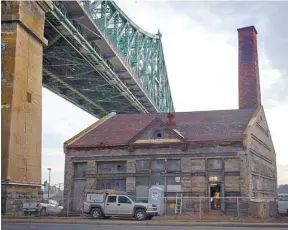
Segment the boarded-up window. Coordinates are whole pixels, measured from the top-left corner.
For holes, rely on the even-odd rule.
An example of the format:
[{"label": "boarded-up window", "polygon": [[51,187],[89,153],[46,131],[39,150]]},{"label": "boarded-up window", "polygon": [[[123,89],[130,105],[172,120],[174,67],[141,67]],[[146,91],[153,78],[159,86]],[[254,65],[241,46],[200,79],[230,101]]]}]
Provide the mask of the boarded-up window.
[{"label": "boarded-up window", "polygon": [[74,175],[75,179],[82,179],[86,177],[86,171],[87,165],[86,161],[85,163],[80,162],[82,163],[74,163]]},{"label": "boarded-up window", "polygon": [[181,170],[181,160],[167,160],[167,172],[180,172]]},{"label": "boarded-up window", "polygon": [[170,176],[168,177],[167,178],[167,185],[179,185],[181,182],[181,178],[180,177]]},{"label": "boarded-up window", "polygon": [[208,170],[221,170],[222,168],[222,159],[208,159]]},{"label": "boarded-up window", "polygon": [[151,185],[157,185],[157,186],[161,185],[165,185],[165,179],[164,175],[163,175],[160,173],[152,173],[151,176]]},{"label": "boarded-up window", "polygon": [[136,163],[136,171],[149,171],[149,160],[137,160]]},{"label": "boarded-up window", "polygon": [[126,172],[126,162],[97,162],[97,165],[98,173],[119,173]]},{"label": "boarded-up window", "polygon": [[152,160],[151,168],[152,172],[165,172],[165,160]]},{"label": "boarded-up window", "polygon": [[144,177],[145,176],[141,177],[136,177],[136,187],[137,185],[144,186],[149,186],[149,177],[148,176]]},{"label": "boarded-up window", "polygon": [[97,179],[96,189],[98,190],[107,189],[112,189],[118,191],[126,191],[126,179],[116,179],[118,180],[112,179]]},{"label": "boarded-up window", "polygon": [[136,177],[136,196],[138,200],[142,202],[146,202],[148,201],[149,191],[149,178],[148,176],[144,177],[144,176],[142,177]]}]

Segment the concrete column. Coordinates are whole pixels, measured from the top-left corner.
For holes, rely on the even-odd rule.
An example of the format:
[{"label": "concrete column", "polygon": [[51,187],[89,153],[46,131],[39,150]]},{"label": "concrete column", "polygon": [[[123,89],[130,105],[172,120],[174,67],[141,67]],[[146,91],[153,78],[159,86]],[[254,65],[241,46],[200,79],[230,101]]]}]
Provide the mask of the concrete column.
[{"label": "concrete column", "polygon": [[[47,45],[47,40],[43,37],[44,33],[45,13],[53,9],[52,1],[43,1],[39,2],[29,1],[1,1],[1,48],[2,58],[1,81],[1,102],[1,119],[2,123],[1,130],[1,180],[2,187],[5,187],[6,195],[5,209],[15,213],[21,209],[21,203],[15,201],[15,198],[31,198],[40,195],[41,185],[41,156],[42,88],[42,67],[43,45]],[[9,200],[9,197],[14,198]]]},{"label": "concrete column", "polygon": [[1,32],[2,64],[1,88],[2,92],[1,97],[2,102],[1,109],[2,114],[1,139],[2,145],[1,149],[2,171],[1,179],[16,183],[25,185],[30,184],[41,184],[41,155],[42,89],[42,67],[43,45],[47,45],[47,40],[43,37],[44,33],[45,13],[52,10],[52,1],[43,1],[39,2],[29,1],[1,1],[1,16],[2,30]]}]

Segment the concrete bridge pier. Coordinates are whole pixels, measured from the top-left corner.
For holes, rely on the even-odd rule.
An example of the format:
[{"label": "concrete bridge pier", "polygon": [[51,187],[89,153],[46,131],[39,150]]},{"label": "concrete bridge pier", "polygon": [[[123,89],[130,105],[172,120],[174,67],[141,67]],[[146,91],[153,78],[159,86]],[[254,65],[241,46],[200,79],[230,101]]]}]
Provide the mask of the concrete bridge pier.
[{"label": "concrete bridge pier", "polygon": [[1,36],[1,52],[2,56],[1,85],[2,92],[1,97],[2,102],[1,107],[1,119],[2,123],[1,130],[1,191],[2,200],[1,207],[1,213],[14,213],[20,210],[21,202],[14,199],[38,197],[41,187],[41,150],[42,94],[42,68],[43,48],[48,42],[44,37],[44,32],[45,14],[53,9],[52,1],[1,1],[1,21],[2,25]]}]

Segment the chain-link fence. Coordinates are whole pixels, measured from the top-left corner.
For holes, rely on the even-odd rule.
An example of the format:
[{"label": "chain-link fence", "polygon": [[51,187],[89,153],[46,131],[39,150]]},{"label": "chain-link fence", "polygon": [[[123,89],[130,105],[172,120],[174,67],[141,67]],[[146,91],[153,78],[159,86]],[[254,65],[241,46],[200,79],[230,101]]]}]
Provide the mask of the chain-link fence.
[{"label": "chain-link fence", "polygon": [[[158,203],[161,207],[160,215],[164,216],[179,215],[198,215],[199,218],[208,213],[219,213],[237,217],[252,216],[268,216],[273,217],[277,215],[278,211],[278,202],[277,198],[261,198],[239,197],[170,197],[162,197]],[[62,198],[57,201],[40,198],[30,199],[6,199],[6,206],[4,215],[9,216],[29,216],[46,217],[50,216],[69,217],[89,217],[91,214],[83,212],[83,203],[86,198],[83,197],[79,198]],[[148,202],[149,198],[145,197],[137,198],[140,202]],[[120,210],[122,206],[114,206]],[[119,210],[118,211],[114,213],[119,213]]]}]

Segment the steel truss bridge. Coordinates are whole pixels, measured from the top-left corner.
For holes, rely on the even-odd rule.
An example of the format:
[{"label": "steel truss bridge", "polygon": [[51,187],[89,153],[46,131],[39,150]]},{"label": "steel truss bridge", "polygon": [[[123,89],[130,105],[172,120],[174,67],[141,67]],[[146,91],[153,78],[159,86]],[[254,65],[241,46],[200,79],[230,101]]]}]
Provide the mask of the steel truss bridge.
[{"label": "steel truss bridge", "polygon": [[156,34],[150,34],[139,27],[127,17],[125,13],[112,1],[53,1],[54,10],[46,15],[45,30],[45,36],[48,40],[48,46],[44,48],[43,65],[43,86],[45,87],[96,117],[101,117],[113,111],[120,113],[174,112],[174,108],[167,75],[160,31]]}]

